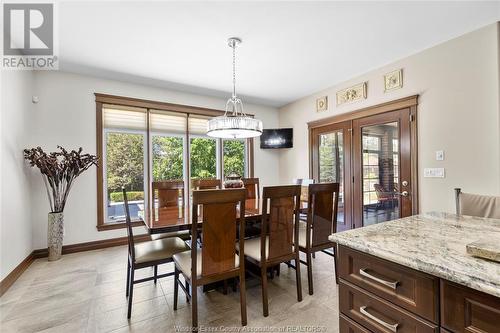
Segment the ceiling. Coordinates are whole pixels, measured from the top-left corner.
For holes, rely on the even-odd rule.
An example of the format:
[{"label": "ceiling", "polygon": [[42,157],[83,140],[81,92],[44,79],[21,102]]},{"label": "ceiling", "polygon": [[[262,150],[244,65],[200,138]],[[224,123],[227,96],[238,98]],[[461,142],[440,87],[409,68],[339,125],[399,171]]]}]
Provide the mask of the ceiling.
[{"label": "ceiling", "polygon": [[236,36],[243,38],[243,44],[237,49],[237,92],[249,102],[280,106],[381,66],[488,24],[500,20],[500,2],[269,2],[122,2],[67,1],[58,3],[60,70],[86,74],[220,97],[228,97],[231,90],[231,51],[226,42],[227,37]]}]

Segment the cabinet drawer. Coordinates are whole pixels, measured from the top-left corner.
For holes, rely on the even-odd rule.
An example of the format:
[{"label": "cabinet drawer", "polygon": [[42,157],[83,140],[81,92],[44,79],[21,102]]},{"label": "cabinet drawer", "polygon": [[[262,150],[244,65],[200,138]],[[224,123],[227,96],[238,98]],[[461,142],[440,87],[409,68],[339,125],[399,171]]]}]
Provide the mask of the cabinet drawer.
[{"label": "cabinet drawer", "polygon": [[481,332],[496,333],[500,332],[500,298],[495,297],[484,293],[443,280],[441,280],[441,314],[442,326],[453,332],[469,332],[474,333]]},{"label": "cabinet drawer", "polygon": [[372,332],[360,325],[349,318],[342,314],[339,315],[340,321],[339,323],[340,333],[370,333]]},{"label": "cabinet drawer", "polygon": [[341,281],[339,290],[340,310],[343,314],[349,317],[363,326],[376,333],[438,333],[440,327],[386,301],[379,297],[365,291],[358,287],[346,282]]},{"label": "cabinet drawer", "polygon": [[439,279],[421,272],[357,251],[351,249],[343,246],[339,246],[339,277],[353,284],[361,287],[401,307],[435,323],[439,323]]}]

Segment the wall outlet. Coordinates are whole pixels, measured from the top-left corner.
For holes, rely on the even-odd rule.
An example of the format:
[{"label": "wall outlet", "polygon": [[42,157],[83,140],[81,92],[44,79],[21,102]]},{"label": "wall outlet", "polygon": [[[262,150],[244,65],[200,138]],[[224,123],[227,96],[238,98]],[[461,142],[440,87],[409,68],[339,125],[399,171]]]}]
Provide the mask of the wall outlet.
[{"label": "wall outlet", "polygon": [[443,161],[444,159],[444,152],[443,150],[439,150],[435,152],[436,156],[436,160],[439,161]]},{"label": "wall outlet", "polygon": [[424,177],[427,178],[445,178],[445,169],[443,168],[424,168]]}]

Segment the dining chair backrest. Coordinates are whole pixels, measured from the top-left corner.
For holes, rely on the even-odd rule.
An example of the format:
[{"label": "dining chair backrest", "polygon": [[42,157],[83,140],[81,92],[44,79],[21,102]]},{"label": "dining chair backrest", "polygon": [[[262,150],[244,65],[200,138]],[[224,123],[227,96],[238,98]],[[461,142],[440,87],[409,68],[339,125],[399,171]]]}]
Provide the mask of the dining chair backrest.
[{"label": "dining chair backrest", "polygon": [[[238,228],[240,233],[239,241],[240,249],[239,264],[241,269],[244,264],[244,248],[245,214],[238,214],[245,211],[245,189],[225,189],[223,190],[203,190],[193,191],[192,224],[192,244],[196,244],[198,237],[200,220],[202,221],[201,229],[202,233],[202,259],[201,274],[202,278],[209,276],[218,275],[235,270],[236,238]],[[197,277],[197,251],[196,246],[192,246],[192,276]],[[197,214],[202,214],[200,219]]]},{"label": "dining chair backrest", "polygon": [[301,189],[300,185],[289,185],[285,186],[263,187],[261,246],[261,261],[266,261],[266,240],[269,236],[268,247],[268,261],[292,254],[298,250],[298,237],[299,219],[300,197]]},{"label": "dining chair backrest", "polygon": [[481,217],[492,218],[500,219],[500,196],[494,196],[482,195],[466,193],[462,192],[460,188],[455,188],[456,210],[456,215],[465,215]]},{"label": "dining chair backrest", "polygon": [[222,183],[220,179],[210,178],[200,178],[196,179],[193,179],[191,185],[192,183],[192,190],[216,189],[222,189]]},{"label": "dining chair backrest", "polygon": [[135,254],[134,239],[132,227],[129,207],[127,195],[126,191],[124,187],[122,187],[122,191],[124,203],[125,216],[126,220],[127,233],[128,241],[128,250],[129,254],[131,257],[133,263],[135,260]]},{"label": "dining chair backrest", "polygon": [[[153,206],[157,198],[158,202],[158,215],[161,216],[162,214],[162,208],[173,207],[183,208],[185,204],[184,195],[184,180],[173,180],[169,181],[165,181],[153,182],[152,184]],[[153,209],[152,212],[153,216],[153,220],[155,220],[156,209]],[[179,211],[182,212],[182,209]]]},{"label": "dining chair backrest", "polygon": [[255,199],[259,197],[260,197],[260,189],[259,178],[243,178],[242,180],[245,188],[246,190],[246,198],[249,199]]},{"label": "dining chair backrest", "polygon": [[319,183],[317,184],[310,184],[308,188],[308,211],[306,237],[306,247],[313,247],[325,245],[332,245],[328,238],[331,234],[336,232],[339,195],[339,183]]}]

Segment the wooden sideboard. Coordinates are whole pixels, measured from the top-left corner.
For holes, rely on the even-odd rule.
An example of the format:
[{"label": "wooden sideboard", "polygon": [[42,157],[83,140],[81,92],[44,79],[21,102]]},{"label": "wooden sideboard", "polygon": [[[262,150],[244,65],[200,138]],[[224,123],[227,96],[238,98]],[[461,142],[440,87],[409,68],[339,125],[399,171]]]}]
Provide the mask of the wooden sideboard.
[{"label": "wooden sideboard", "polygon": [[339,245],[339,262],[338,269],[340,281],[339,285],[340,333],[366,333],[370,332],[391,333],[443,333],[452,332],[483,333],[500,333],[500,298],[474,290],[440,278],[361,252]]}]

